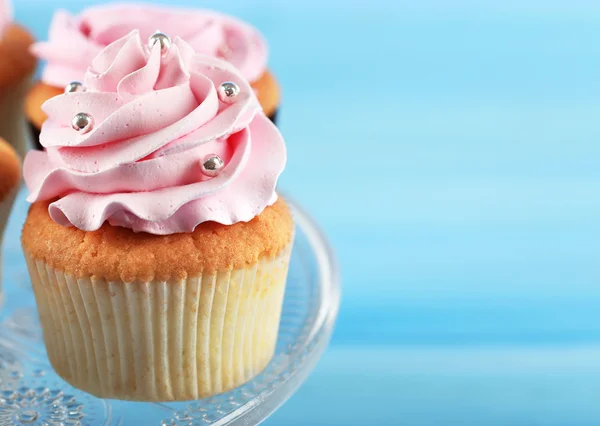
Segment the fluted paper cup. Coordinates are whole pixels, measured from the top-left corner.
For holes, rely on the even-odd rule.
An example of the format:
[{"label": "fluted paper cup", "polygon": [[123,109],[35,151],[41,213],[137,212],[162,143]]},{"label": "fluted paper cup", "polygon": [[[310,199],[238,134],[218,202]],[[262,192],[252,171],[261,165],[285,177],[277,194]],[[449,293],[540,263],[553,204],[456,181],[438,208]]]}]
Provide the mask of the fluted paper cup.
[{"label": "fluted paper cup", "polygon": [[53,269],[43,261],[25,253],[33,285],[49,358],[56,372],[73,386],[99,397],[143,401],[166,401],[198,399],[226,391],[245,383],[263,370],[274,354],[291,250],[291,243],[278,257],[260,260],[247,268],[219,272],[182,280],[142,282],[111,282],[95,277],[75,277]]}]

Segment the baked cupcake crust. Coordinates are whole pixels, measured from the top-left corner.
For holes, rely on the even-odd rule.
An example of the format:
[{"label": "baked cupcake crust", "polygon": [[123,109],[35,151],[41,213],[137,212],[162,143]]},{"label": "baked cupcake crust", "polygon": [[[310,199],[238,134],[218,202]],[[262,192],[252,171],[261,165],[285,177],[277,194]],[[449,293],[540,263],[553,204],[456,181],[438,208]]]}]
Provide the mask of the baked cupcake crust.
[{"label": "baked cupcake crust", "polygon": [[25,102],[25,114],[29,122],[33,124],[35,128],[40,129],[48,117],[42,110],[42,105],[49,99],[60,94],[64,93],[64,88],[56,88],[58,87],[48,85],[39,81],[34,84],[26,95]]},{"label": "baked cupcake crust", "polygon": [[3,201],[6,196],[17,186],[19,185],[21,177],[21,169],[19,156],[11,145],[7,143],[4,139],[0,138],[0,201]]},{"label": "baked cupcake crust", "polygon": [[[64,89],[49,85],[39,81],[32,86],[27,95],[25,101],[25,114],[29,121],[39,130],[47,119],[47,115],[42,110],[42,105],[49,99],[60,94],[64,93]],[[266,115],[270,117],[276,112],[280,98],[279,87],[273,75],[268,70],[258,80],[250,85],[257,91],[257,97]]]},{"label": "baked cupcake crust", "polygon": [[22,232],[22,243],[25,250],[35,259],[42,260],[55,269],[80,277],[97,277],[112,281],[121,280],[125,282],[179,279],[184,279],[218,271],[244,268],[255,263],[260,259],[274,257],[280,254],[292,240],[294,226],[290,210],[283,199],[279,198],[275,204],[268,207],[250,222],[242,222],[227,226],[212,222],[201,223],[193,232],[168,235],[155,235],[144,233],[136,233],[126,228],[112,226],[106,223],[97,231],[88,232],[72,227],[64,227],[55,223],[48,214],[49,201],[34,203],[31,207]]},{"label": "baked cupcake crust", "polygon": [[273,116],[276,112],[280,102],[280,93],[278,84],[271,72],[267,70],[259,79],[251,84],[256,91],[258,100],[264,111],[265,115],[269,117]]},{"label": "baked cupcake crust", "polygon": [[34,41],[33,36],[24,28],[17,24],[12,23],[6,29],[0,39],[0,90],[19,84],[24,78],[28,78],[34,71],[36,64],[36,59],[29,51],[29,47]]}]

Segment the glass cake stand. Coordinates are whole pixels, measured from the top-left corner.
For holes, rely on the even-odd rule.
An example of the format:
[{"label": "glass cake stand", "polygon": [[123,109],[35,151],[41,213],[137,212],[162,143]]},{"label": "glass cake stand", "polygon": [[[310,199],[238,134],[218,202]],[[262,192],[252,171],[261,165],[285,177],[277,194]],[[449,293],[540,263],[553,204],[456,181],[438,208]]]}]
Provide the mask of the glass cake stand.
[{"label": "glass cake stand", "polygon": [[26,210],[23,194],[20,194],[5,240],[4,253],[4,274],[5,305],[0,310],[0,426],[17,425],[39,426],[156,425],[166,426],[253,425],[262,422],[292,395],[309,374],[329,342],[339,307],[340,293],[339,277],[333,254],[324,236],[306,213],[294,203],[290,202],[297,227],[275,356],[264,372],[250,382],[229,392],[208,399],[178,403],[140,403],[99,399],[71,387],[54,373],[46,356],[32,293],[20,248],[19,237]]}]

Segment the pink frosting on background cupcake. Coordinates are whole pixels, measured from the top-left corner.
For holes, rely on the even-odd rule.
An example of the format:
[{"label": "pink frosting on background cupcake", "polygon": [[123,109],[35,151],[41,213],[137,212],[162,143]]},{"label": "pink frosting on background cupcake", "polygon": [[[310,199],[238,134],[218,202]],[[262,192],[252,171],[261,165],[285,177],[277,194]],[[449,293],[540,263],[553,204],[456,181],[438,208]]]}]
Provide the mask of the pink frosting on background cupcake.
[{"label": "pink frosting on background cupcake", "polygon": [[143,40],[147,40],[150,35],[159,30],[172,38],[179,37],[186,41],[196,52],[223,58],[235,65],[250,82],[257,80],[266,70],[268,49],[265,41],[257,29],[238,19],[211,11],[196,9],[188,10],[137,4],[111,4],[87,9],[75,16],[61,10],[55,13],[50,29],[48,41],[35,44],[32,48],[34,54],[48,62],[41,77],[44,83],[56,86],[64,86],[70,82],[82,80],[90,62],[104,47],[126,35],[134,29],[138,29]]},{"label": "pink frosting on background cupcake", "polygon": [[[227,224],[251,220],[278,199],[274,188],[286,162],[285,145],[279,132],[263,113],[250,84],[239,71],[228,62],[206,55],[197,55],[187,43],[176,37],[167,52],[162,52],[158,43],[150,49],[136,30],[106,47],[93,61],[85,77],[86,91],[69,93],[52,98],[42,106],[49,118],[43,125],[40,140],[46,151],[29,151],[24,164],[24,176],[30,192],[29,202],[60,198],[49,206],[50,217],[61,225],[73,225],[85,231],[97,230],[106,220],[113,225],[156,234],[191,232],[200,222],[211,221]],[[217,176],[207,175],[200,166],[212,154],[218,155],[225,165]],[[73,117],[82,111],[93,118],[93,126],[87,133],[72,128]],[[224,82],[235,82],[240,92],[231,100],[218,95],[218,88]]]},{"label": "pink frosting on background cupcake", "polygon": [[7,26],[11,23],[13,15],[12,6],[10,0],[0,0],[0,37],[3,34]]}]

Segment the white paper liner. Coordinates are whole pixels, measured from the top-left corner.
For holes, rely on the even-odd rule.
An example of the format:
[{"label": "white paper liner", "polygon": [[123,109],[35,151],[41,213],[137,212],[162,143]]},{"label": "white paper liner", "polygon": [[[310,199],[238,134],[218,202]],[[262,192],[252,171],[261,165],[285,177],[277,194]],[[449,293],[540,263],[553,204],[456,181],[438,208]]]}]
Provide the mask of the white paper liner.
[{"label": "white paper liner", "polygon": [[224,392],[245,383],[263,370],[274,354],[292,244],[277,257],[260,261],[251,267],[182,280],[124,283],[95,278],[77,278],[53,269],[42,261],[25,254],[35,293],[49,359],[57,373],[74,386],[99,397],[144,401],[165,401],[197,399]]},{"label": "white paper liner", "polygon": [[24,159],[28,149],[28,130],[24,110],[24,99],[31,85],[32,80],[32,76],[26,76],[21,82],[14,86],[5,88],[0,91],[0,136],[13,146],[20,158]]}]

